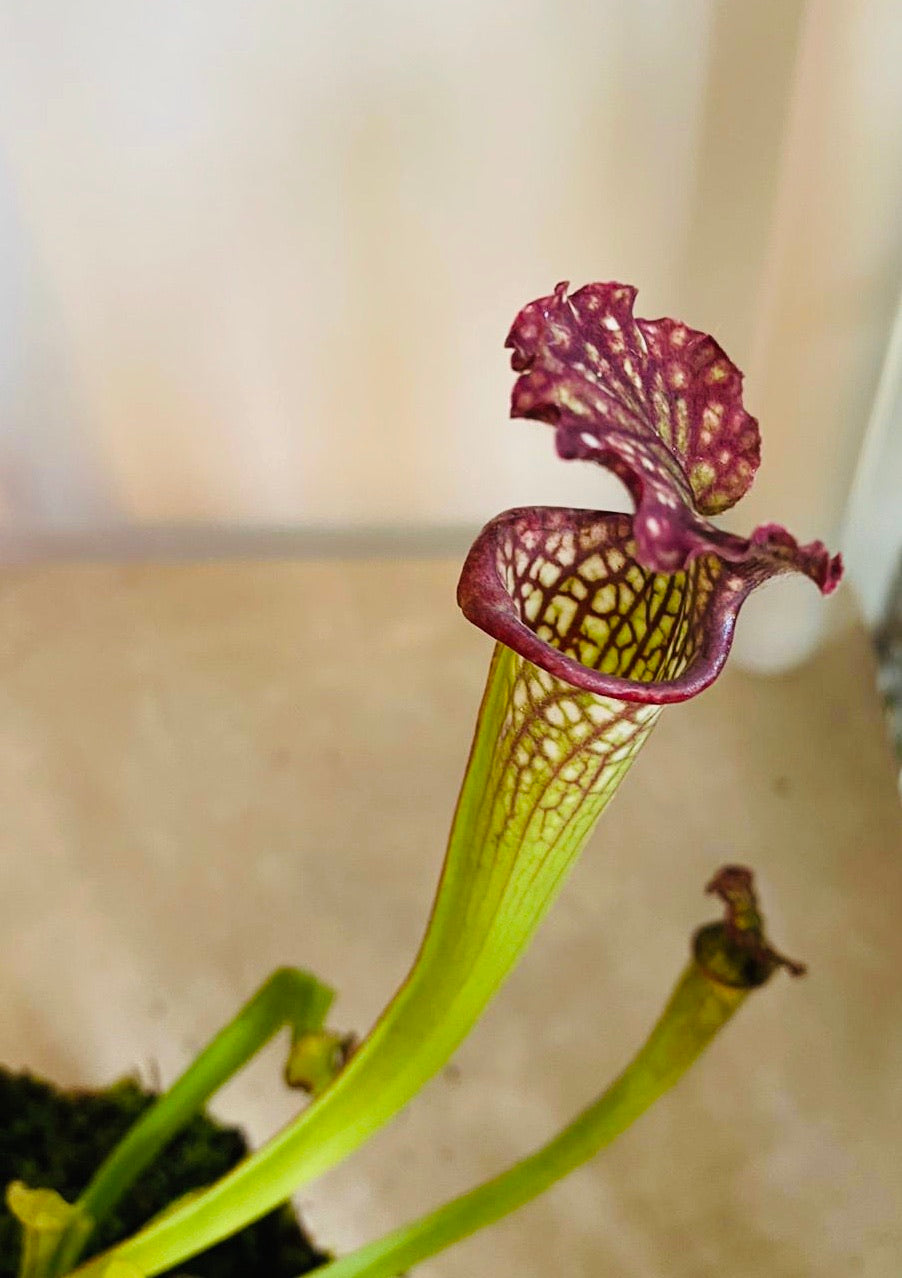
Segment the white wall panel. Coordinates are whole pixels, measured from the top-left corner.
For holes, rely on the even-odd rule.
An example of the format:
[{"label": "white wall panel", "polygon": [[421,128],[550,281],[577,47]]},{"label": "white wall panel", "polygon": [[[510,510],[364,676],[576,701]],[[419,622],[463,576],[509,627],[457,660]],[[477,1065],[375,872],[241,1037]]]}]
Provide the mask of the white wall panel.
[{"label": "white wall panel", "polygon": [[[240,0],[13,2],[0,3],[0,334],[0,526],[11,536],[30,530],[171,524],[359,527],[475,524],[506,505],[544,500],[606,505],[623,499],[610,479],[553,461],[546,429],[505,420],[510,378],[501,341],[518,306],[558,281],[618,277],[640,285],[641,314],[671,313],[713,330],[748,373],[747,404],[763,418],[767,457],[756,498],[741,514],[794,521],[804,534],[835,532],[875,387],[899,276],[902,89],[897,73],[902,11],[893,0],[640,0],[497,0],[286,3]],[[812,449],[819,430],[831,446]]]}]

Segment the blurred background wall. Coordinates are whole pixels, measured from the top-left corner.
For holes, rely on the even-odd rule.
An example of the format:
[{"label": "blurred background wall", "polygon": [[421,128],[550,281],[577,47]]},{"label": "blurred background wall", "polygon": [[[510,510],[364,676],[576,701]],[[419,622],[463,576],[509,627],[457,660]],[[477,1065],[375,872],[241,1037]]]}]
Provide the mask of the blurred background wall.
[{"label": "blurred background wall", "polygon": [[[640,286],[640,315],[674,314],[714,333],[747,374],[747,404],[763,421],[766,457],[754,495],[739,508],[738,527],[764,517],[788,522],[799,535],[843,539],[870,616],[879,614],[900,540],[902,358],[891,340],[902,278],[902,4],[889,0],[359,0],[78,0],[0,2],[0,539],[8,557],[83,539],[100,548],[167,527],[188,550],[198,530],[273,529],[447,532],[469,530],[505,506],[533,501],[625,505],[612,480],[554,462],[546,428],[505,421],[510,378],[502,342],[516,309],[560,280],[622,279]],[[795,622],[770,639],[777,662],[804,650],[817,626],[816,601],[801,594]],[[746,627],[769,629],[766,603]],[[855,515],[843,528],[856,470]]]}]

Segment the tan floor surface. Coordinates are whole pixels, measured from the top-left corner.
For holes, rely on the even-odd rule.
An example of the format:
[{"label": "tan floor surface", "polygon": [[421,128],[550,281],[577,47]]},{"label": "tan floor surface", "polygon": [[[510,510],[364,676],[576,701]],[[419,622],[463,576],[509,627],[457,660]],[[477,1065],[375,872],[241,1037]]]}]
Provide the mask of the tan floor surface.
[{"label": "tan floor surface", "polygon": [[[491,645],[459,617],[452,600],[457,565],[422,561],[45,567],[0,573],[0,934],[3,938],[0,1058],[73,1084],[100,1083],[129,1070],[168,1080],[276,964],[308,964],[341,989],[336,1022],[363,1030],[404,973],[424,925]],[[776,941],[811,964],[805,983],[782,978],[752,1000],[694,1073],[606,1155],[519,1215],[418,1270],[427,1278],[851,1278],[896,1278],[902,1259],[902,829],[866,640],[851,627],[802,671],[768,683],[731,671],[693,704],[668,709],[523,964],[452,1065],[370,1146],[302,1195],[307,1218],[321,1241],[343,1249],[413,1215],[529,1150],[590,1099],[640,1042],[684,960],[689,932],[712,912],[700,888],[724,859],[756,867]],[[218,1108],[260,1137],[291,1114],[272,1052],[223,1093]]]}]

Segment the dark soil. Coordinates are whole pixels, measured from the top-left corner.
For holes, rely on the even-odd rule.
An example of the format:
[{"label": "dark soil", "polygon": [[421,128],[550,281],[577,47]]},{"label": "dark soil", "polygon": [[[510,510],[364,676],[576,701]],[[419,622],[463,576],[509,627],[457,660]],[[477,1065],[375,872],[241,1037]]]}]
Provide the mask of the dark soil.
[{"label": "dark soil", "polygon": [[[70,1203],[77,1198],[101,1161],[155,1097],[129,1078],[102,1093],[62,1092],[26,1074],[14,1075],[0,1069],[0,1192],[11,1180],[21,1180],[31,1187],[55,1188]],[[114,1216],[97,1229],[85,1258],[128,1236],[179,1196],[212,1182],[236,1164],[248,1150],[239,1130],[218,1125],[205,1116],[198,1116],[174,1139],[163,1156],[146,1171],[122,1201]],[[328,1260],[307,1238],[288,1207],[274,1212],[170,1272],[200,1278],[296,1278]],[[0,1200],[0,1278],[16,1278],[20,1240],[19,1225]]]}]

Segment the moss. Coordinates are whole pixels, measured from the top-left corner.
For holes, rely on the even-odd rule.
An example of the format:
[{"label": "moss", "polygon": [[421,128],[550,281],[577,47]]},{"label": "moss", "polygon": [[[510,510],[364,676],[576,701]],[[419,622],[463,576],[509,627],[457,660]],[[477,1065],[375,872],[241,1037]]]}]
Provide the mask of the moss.
[{"label": "moss", "polygon": [[[15,1075],[0,1069],[0,1188],[17,1178],[34,1187],[52,1187],[70,1202],[77,1198],[101,1161],[155,1097],[129,1078],[102,1092],[64,1092],[26,1074]],[[222,1126],[203,1115],[197,1116],[135,1184],[112,1217],[98,1229],[88,1254],[101,1251],[133,1232],[177,1197],[217,1179],[248,1152],[242,1134],[236,1129]],[[206,1278],[291,1278],[308,1272],[329,1258],[316,1250],[301,1229],[289,1207],[271,1214],[171,1272]],[[16,1278],[19,1250],[19,1225],[0,1203],[0,1278]]]}]

